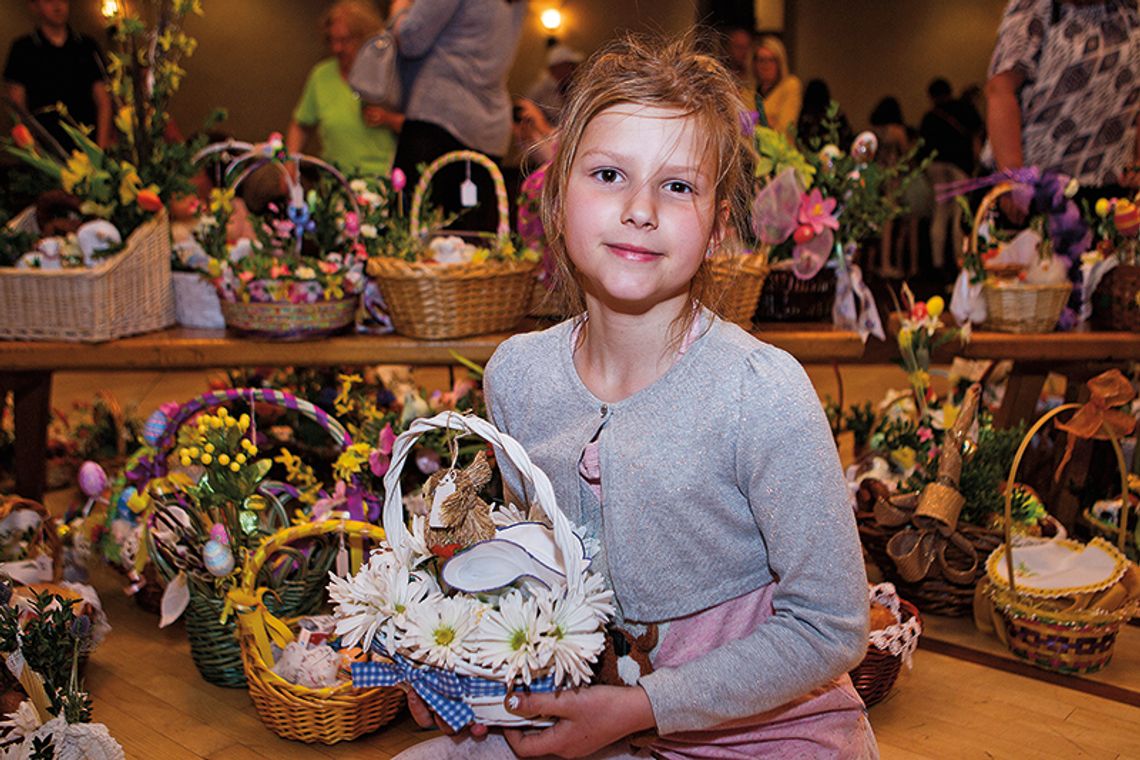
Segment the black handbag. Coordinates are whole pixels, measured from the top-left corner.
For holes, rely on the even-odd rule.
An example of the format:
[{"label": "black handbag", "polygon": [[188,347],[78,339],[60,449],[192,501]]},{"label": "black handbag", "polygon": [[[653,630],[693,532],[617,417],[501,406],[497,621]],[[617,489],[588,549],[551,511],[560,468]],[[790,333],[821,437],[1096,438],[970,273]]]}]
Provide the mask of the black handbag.
[{"label": "black handbag", "polygon": [[402,90],[397,43],[394,36],[390,30],[385,30],[371,38],[361,47],[355,59],[349,74],[348,85],[368,104],[379,105],[390,110],[399,111],[402,105]]}]

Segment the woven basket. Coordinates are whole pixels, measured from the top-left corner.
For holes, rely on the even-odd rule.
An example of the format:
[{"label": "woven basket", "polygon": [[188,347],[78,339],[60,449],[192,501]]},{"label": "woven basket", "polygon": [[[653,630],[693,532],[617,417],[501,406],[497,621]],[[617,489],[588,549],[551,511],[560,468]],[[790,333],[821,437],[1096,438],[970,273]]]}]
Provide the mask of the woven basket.
[{"label": "woven basket", "polygon": [[39,556],[47,556],[51,558],[52,571],[50,581],[57,583],[63,579],[63,545],[57,530],[57,522],[41,503],[16,496],[0,496],[0,521],[4,520],[14,513],[21,511],[31,511],[39,517],[39,522],[28,539],[26,556],[20,560],[33,560]]},{"label": "woven basket", "polygon": [[[53,270],[49,271],[0,268],[0,339],[99,342],[164,328],[175,323],[175,315],[170,263],[171,252],[169,225],[164,211],[138,228],[127,238],[124,250],[92,268]],[[28,207],[10,222],[10,226],[26,231],[37,232],[34,209]]]},{"label": "woven basket", "polygon": [[285,341],[301,341],[324,337],[338,333],[353,323],[359,298],[351,297],[346,299],[323,301],[312,303],[293,303],[285,301],[261,302],[242,302],[222,300],[220,304],[226,327],[244,336]]},{"label": "woven basket", "polygon": [[761,290],[756,317],[756,321],[795,322],[830,322],[836,289],[836,276],[833,269],[825,267],[809,280],[802,280],[796,277],[789,267],[773,266],[768,273]]},{"label": "woven basket", "polygon": [[[1013,276],[1006,276],[991,270],[982,290],[987,315],[983,326],[989,330],[1012,333],[1033,333],[1050,332],[1055,329],[1072,290],[1072,285],[1068,282],[1047,285],[1022,283]],[[980,228],[1001,196],[1013,190],[1013,182],[1001,182],[993,187],[983,198],[975,213],[969,240],[970,251],[978,252]],[[1008,272],[1004,275],[1014,275],[1016,272]]]},{"label": "woven basket", "polygon": [[[392,450],[390,467],[384,478],[385,495],[382,515],[384,528],[391,546],[398,553],[408,550],[411,536],[404,522],[404,508],[400,481],[401,471],[418,438],[424,433],[441,430],[473,434],[492,445],[500,468],[509,463],[524,481],[528,492],[534,494],[534,507],[553,525],[553,544],[543,547],[539,555],[559,558],[547,562],[561,562],[565,571],[563,576],[552,583],[564,584],[568,594],[584,593],[586,588],[588,561],[569,521],[557,506],[551,481],[531,460],[520,444],[482,418],[445,411],[433,417],[417,419],[397,439]],[[393,654],[399,668],[401,659],[415,670],[429,669],[450,678],[458,678],[460,688],[453,699],[472,711],[475,722],[485,725],[527,726],[537,722],[513,715],[505,710],[503,703],[507,690],[508,665],[504,662],[494,666],[458,658],[452,671],[448,671],[412,662],[401,648],[401,642],[388,640],[383,633],[377,640]],[[540,685],[539,680],[545,677],[552,679],[552,673],[534,672],[529,688],[538,691],[561,688],[559,684]],[[456,555],[451,562],[464,558],[470,563],[479,546],[488,547],[497,541],[491,540],[481,542]],[[485,577],[473,582],[493,585]],[[548,721],[538,718],[537,725],[549,725]],[[445,575],[450,564],[445,564],[440,574]],[[405,676],[397,671],[395,683]],[[527,575],[526,567],[519,572]]]},{"label": "woven basket", "polygon": [[1120,264],[1106,274],[1098,286],[1092,297],[1092,323],[1095,329],[1140,332],[1140,285],[1140,265],[1132,265]]},{"label": "woven basket", "polygon": [[[233,616],[221,620],[225,601],[214,578],[204,579],[187,572],[190,600],[186,613],[191,653],[199,672],[205,680],[216,685],[236,688],[245,686],[245,675]],[[157,454],[153,466],[156,478],[167,473],[167,459],[176,442],[179,428],[202,411],[229,402],[266,403],[300,412],[324,428],[343,450],[353,443],[341,424],[321,409],[288,393],[267,389],[230,389],[207,393],[184,404],[168,423],[156,443]],[[316,547],[304,564],[304,571],[276,580],[272,599],[267,605],[274,614],[288,616],[314,613],[321,604],[326,576],[335,555],[328,546]],[[180,572],[180,560],[175,547],[169,547],[155,540],[149,529],[146,533],[147,548],[159,574],[167,584]],[[290,518],[276,498],[269,499],[271,519],[267,535],[288,526]]]},{"label": "woven basket", "polygon": [[[444,339],[509,330],[524,316],[531,303],[537,262],[487,260],[479,263],[461,263],[447,264],[411,262],[395,257],[377,257],[369,260],[368,271],[379,287],[395,330],[401,334],[420,339]],[[494,181],[499,217],[498,227],[494,236],[500,244],[509,238],[508,204],[505,185],[499,168],[487,157],[472,151],[457,151],[442,155],[426,168],[415,188],[410,213],[411,235],[421,238],[427,235],[419,219],[422,203],[433,176],[442,166],[458,161],[472,161],[486,168]]]},{"label": "woven basket", "polygon": [[[230,595],[238,612],[238,626],[243,664],[251,698],[263,723],[283,739],[329,744],[351,740],[376,730],[393,719],[404,703],[404,691],[394,687],[355,688],[347,681],[329,687],[314,689],[289,682],[272,671],[272,663],[268,645],[271,623],[293,621],[274,621],[261,603],[258,584],[258,575],[266,561],[283,547],[295,541],[318,536],[349,536],[379,544],[385,533],[378,527],[367,523],[338,520],[328,520],[289,528],[274,534],[247,560],[239,593]],[[357,562],[364,552],[357,552]]]},{"label": "woven basket", "polygon": [[[1005,545],[992,555],[987,564],[989,579],[988,591],[996,615],[1000,616],[1002,625],[995,626],[999,636],[1014,655],[1040,668],[1067,674],[1086,674],[1096,672],[1109,665],[1119,628],[1137,613],[1138,604],[1135,599],[1112,611],[1091,608],[1058,610],[1047,606],[1048,599],[1018,591],[1013,557],[1011,533],[1012,489],[1005,489]],[[1047,422],[1062,412],[1081,408],[1082,404],[1071,403],[1061,405],[1045,413],[1027,432],[1015,456],[1007,482],[1015,482],[1021,460],[1033,437]],[[1119,441],[1111,429],[1105,428],[1109,434],[1119,469],[1123,494],[1128,495],[1127,470]],[[1123,510],[1118,533],[1118,549],[1122,554],[1127,532],[1127,510]],[[1007,583],[1005,587],[995,581],[995,571],[1000,564],[1005,566]]]},{"label": "woven basket", "polygon": [[753,253],[735,256],[713,258],[711,269],[714,287],[719,295],[719,300],[715,304],[715,310],[724,319],[750,328],[764,284],[769,272],[766,252],[761,251]]},{"label": "woven basket", "polygon": [[[903,658],[901,654],[897,655],[893,654],[887,649],[883,649],[869,642],[865,657],[858,666],[849,672],[853,684],[867,708],[882,701],[888,694],[896,682],[901,669]],[[900,620],[898,625],[904,625],[913,619],[921,620],[918,611],[913,604],[899,597],[898,602]]]},{"label": "woven basket", "polygon": [[[916,583],[910,583],[902,579],[886,550],[887,543],[898,530],[885,528],[877,524],[871,511],[856,514],[859,535],[864,548],[874,564],[880,569],[884,578],[895,585],[900,595],[912,601],[916,607],[924,613],[960,617],[969,616],[972,610],[976,584],[985,574],[984,559],[1003,542],[1001,532],[961,523],[956,530],[974,546],[979,561],[972,580],[967,583],[956,583],[943,577],[930,577]],[[949,546],[947,560],[953,562],[966,557],[955,546]]]}]

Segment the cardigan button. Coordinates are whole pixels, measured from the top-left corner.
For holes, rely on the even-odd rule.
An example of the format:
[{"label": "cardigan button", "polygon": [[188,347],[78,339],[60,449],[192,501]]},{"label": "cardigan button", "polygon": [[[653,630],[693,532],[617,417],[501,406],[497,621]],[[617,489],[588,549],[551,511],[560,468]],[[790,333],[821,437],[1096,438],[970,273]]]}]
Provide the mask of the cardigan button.
[{"label": "cardigan button", "polygon": [[608,404],[602,404],[600,408],[600,414],[603,418],[607,416],[609,411]]}]

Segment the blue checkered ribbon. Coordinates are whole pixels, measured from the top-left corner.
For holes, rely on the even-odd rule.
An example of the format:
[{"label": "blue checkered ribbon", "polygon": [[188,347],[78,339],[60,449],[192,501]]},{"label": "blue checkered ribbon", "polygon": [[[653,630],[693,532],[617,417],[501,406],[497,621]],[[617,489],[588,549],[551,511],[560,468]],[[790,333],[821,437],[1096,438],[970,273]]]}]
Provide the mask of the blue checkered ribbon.
[{"label": "blue checkered ribbon", "polygon": [[[400,655],[387,653],[381,645],[374,644],[374,649],[393,660],[389,662],[353,663],[351,667],[353,685],[358,688],[387,687],[408,683],[431,709],[445,721],[452,730],[458,731],[474,721],[475,714],[464,698],[469,697],[507,696],[507,685],[501,682],[474,676],[463,676],[434,667],[419,665]],[[531,682],[525,689],[531,692],[550,692],[555,690],[553,676],[547,676]]]}]

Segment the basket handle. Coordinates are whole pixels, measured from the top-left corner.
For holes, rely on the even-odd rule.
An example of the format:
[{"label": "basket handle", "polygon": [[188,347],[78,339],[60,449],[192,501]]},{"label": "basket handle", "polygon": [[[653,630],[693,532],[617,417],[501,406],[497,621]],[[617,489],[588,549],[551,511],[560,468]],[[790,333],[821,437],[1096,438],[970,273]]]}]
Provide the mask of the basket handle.
[{"label": "basket handle", "polygon": [[[1010,592],[1016,593],[1012,552],[1012,502],[1013,486],[1023,456],[1036,433],[1048,422],[1062,412],[1081,408],[1084,404],[1067,402],[1043,414],[1027,432],[1017,450],[1009,472],[1004,498],[1004,533],[1005,555]],[[1127,533],[1128,503],[1128,493],[1127,470],[1122,449],[1118,437],[1113,429],[1102,423],[1101,427],[1108,435],[1116,457],[1122,485],[1122,509],[1117,541],[1119,549],[1123,552]]]},{"label": "basket handle", "polygon": [[322,536],[332,533],[350,534],[372,539],[378,542],[383,541],[386,535],[382,528],[370,523],[341,519],[330,519],[321,521],[292,526],[266,537],[256,551],[248,557],[242,574],[240,587],[245,593],[254,594],[257,576],[267,559],[286,545],[302,539]]},{"label": "basket handle", "polygon": [[155,458],[162,474],[165,474],[165,457],[176,441],[177,433],[181,426],[197,413],[213,407],[236,401],[258,401],[286,409],[297,411],[315,422],[327,431],[336,443],[343,449],[352,445],[352,438],[342,424],[322,409],[305,400],[283,391],[255,388],[215,390],[194,398],[181,406],[175,416],[169,420],[155,445],[156,451],[163,455]]},{"label": "basket handle", "polygon": [[552,484],[546,474],[533,463],[520,443],[480,417],[446,411],[429,418],[416,419],[397,439],[392,450],[390,467],[384,478],[385,495],[382,520],[390,545],[399,553],[407,543],[408,532],[404,523],[400,473],[413,445],[422,433],[435,429],[452,430],[475,434],[495,447],[497,456],[501,451],[534,488],[538,506],[553,524],[555,542],[564,559],[568,587],[573,591],[581,591],[584,579],[585,564],[569,521],[557,506]]},{"label": "basket handle", "polygon": [[996,203],[1000,197],[1013,189],[1015,183],[1008,181],[1002,181],[991,188],[983,198],[975,212],[969,240],[969,250],[974,253],[978,253],[978,241],[980,228],[990,210]]},{"label": "basket handle", "polygon": [[472,161],[483,167],[489,172],[495,187],[498,215],[498,225],[495,235],[500,242],[505,242],[509,237],[509,209],[505,183],[500,170],[490,158],[476,151],[463,150],[446,153],[439,157],[428,166],[421,175],[414,189],[409,217],[411,235],[418,238],[426,232],[421,226],[420,215],[424,198],[434,174],[445,165],[460,161]]}]

